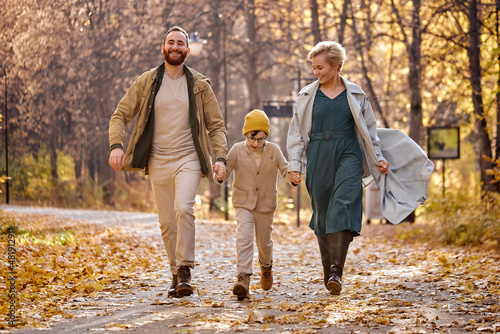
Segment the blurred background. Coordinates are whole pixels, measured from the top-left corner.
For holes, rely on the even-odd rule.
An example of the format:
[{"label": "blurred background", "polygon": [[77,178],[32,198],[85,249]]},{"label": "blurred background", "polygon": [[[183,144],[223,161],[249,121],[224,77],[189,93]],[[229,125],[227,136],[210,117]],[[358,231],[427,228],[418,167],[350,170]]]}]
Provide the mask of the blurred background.
[{"label": "blurred background", "polygon": [[[462,0],[413,1],[401,0],[230,0],[134,0],[3,0],[0,21],[0,199],[2,203],[26,205],[155,211],[149,180],[143,173],[114,173],[109,166],[108,123],[117,103],[140,74],[160,64],[163,60],[160,48],[165,33],[172,25],[179,25],[203,43],[199,54],[188,57],[187,64],[209,77],[226,119],[229,146],[244,139],[241,132],[245,114],[252,109],[272,106],[284,112],[272,118],[271,141],[277,142],[286,153],[286,135],[290,119],[286,113],[299,89],[314,80],[310,63],[306,59],[308,51],[320,40],[334,40],[343,44],[348,54],[342,75],[363,87],[369,97],[380,127],[396,128],[408,134],[427,151],[429,128],[459,128],[458,156],[434,159],[436,169],[431,178],[429,202],[417,210],[416,218],[446,228],[450,239],[467,243],[500,240],[498,207],[500,151],[499,125],[500,103],[500,4],[494,1]],[[222,217],[231,205],[225,204],[223,187],[210,184],[204,180],[200,188],[197,207],[198,217]],[[294,221],[297,210],[297,190],[280,181],[280,203],[277,220]],[[300,205],[304,224],[309,220],[309,198],[302,187]]]}]

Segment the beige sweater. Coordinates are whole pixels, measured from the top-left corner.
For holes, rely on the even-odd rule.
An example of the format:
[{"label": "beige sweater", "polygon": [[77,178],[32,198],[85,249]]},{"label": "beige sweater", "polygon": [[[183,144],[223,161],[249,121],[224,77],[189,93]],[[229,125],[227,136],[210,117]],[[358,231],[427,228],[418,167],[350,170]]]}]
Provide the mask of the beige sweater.
[{"label": "beige sweater", "polygon": [[232,200],[234,208],[242,208],[250,210],[255,210],[260,213],[273,213],[277,207],[277,178],[279,173],[284,180],[290,183],[289,179],[287,175],[288,169],[288,163],[278,146],[271,142],[266,142],[262,155],[260,165],[257,165],[251,151],[246,144],[246,140],[233,145],[228,155],[227,161],[225,182],[234,170],[234,176]]}]

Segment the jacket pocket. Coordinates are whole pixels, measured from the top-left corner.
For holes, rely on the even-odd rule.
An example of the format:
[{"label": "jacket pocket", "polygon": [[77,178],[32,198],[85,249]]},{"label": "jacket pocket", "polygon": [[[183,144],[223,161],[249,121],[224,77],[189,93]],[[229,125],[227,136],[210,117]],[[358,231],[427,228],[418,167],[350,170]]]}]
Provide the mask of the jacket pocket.
[{"label": "jacket pocket", "polygon": [[232,199],[234,204],[244,204],[247,200],[248,196],[248,192],[244,190],[242,190],[234,186],[233,189],[233,197]]},{"label": "jacket pocket", "polygon": [[264,213],[270,213],[274,212],[277,208],[277,192],[275,191],[266,191],[259,206],[259,212]]}]

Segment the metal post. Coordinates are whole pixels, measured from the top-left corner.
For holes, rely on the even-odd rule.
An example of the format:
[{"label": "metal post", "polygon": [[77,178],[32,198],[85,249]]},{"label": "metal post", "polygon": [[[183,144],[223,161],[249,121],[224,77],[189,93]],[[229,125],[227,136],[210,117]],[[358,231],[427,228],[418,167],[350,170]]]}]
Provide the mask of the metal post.
[{"label": "metal post", "polygon": [[[223,54],[223,65],[224,73],[223,77],[224,85],[224,118],[226,129],[228,129],[228,109],[227,104],[228,106],[227,91],[227,73],[226,50],[226,30],[225,23],[223,19],[220,14],[218,16],[222,23],[223,29],[223,38],[222,42]],[[228,187],[227,180],[224,184],[224,192],[225,214],[225,220],[229,220],[229,215],[228,192]]]},{"label": "metal post", "polygon": [[445,159],[442,159],[443,168],[442,177],[443,181],[442,188],[443,197],[443,201],[445,201]]},{"label": "metal post", "polygon": [[[301,190],[301,186],[300,183],[297,187],[297,227],[301,226],[300,225],[300,213],[301,197],[301,193],[300,188]],[[300,68],[299,66],[298,73],[298,84],[297,93],[300,91],[301,87],[301,73]]]},{"label": "metal post", "polygon": [[5,180],[6,188],[6,203],[9,204],[9,182],[8,178],[9,176],[9,172],[8,165],[9,167],[8,156],[8,126],[7,99],[8,95],[7,86],[7,72],[5,68],[4,69],[4,74],[5,72],[4,81],[4,94],[5,92],[4,99],[4,107],[5,129],[5,149],[6,169],[6,173],[7,179]]}]

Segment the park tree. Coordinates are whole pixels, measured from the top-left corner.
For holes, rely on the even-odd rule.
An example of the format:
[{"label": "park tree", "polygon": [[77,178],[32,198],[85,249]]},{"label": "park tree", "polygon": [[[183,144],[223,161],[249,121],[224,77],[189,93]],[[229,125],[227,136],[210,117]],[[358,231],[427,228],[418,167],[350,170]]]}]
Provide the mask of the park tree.
[{"label": "park tree", "polygon": [[320,28],[319,17],[318,5],[318,1],[316,0],[309,0],[310,4],[311,20],[311,26],[312,34],[314,37],[314,44],[316,44],[323,40]]},{"label": "park tree", "polygon": [[495,23],[496,43],[496,52],[495,56],[496,64],[497,84],[496,101],[497,110],[496,111],[496,138],[495,145],[496,149],[495,152],[495,156],[497,167],[500,167],[500,1],[496,1]]},{"label": "park tree", "polygon": [[[361,85],[369,96],[381,126],[389,126],[406,131],[423,146],[426,125],[459,124],[463,130],[463,140],[476,143],[476,160],[484,190],[494,191],[494,163],[499,157],[500,72],[499,5],[493,1],[462,0],[430,2],[395,0],[369,2],[365,0],[279,0],[271,2],[259,0],[218,1],[212,0],[201,2],[194,0],[159,2],[152,0],[131,2],[86,0],[24,1],[5,0],[0,25],[0,74],[8,89],[8,98],[0,93],[0,103],[9,105],[9,131],[16,170],[24,176],[21,165],[28,166],[20,157],[31,157],[32,161],[45,156],[49,162],[48,181],[55,186],[64,182],[58,166],[61,157],[70,155],[76,180],[94,184],[109,205],[113,205],[116,184],[121,180],[108,166],[107,127],[112,111],[136,77],[164,61],[159,50],[165,31],[173,25],[179,25],[207,40],[201,56],[188,58],[188,64],[208,76],[223,111],[227,109],[229,145],[240,139],[244,115],[252,108],[262,108],[263,102],[268,100],[293,101],[298,90],[314,79],[307,57],[309,51],[319,40],[337,40],[346,47],[348,59],[344,71],[347,78]],[[286,140],[287,119],[282,119],[275,137],[282,145]],[[141,179],[140,173],[124,173],[126,182]],[[218,195],[219,187],[211,186],[211,201]],[[18,180],[19,189],[29,189],[29,185],[22,180]],[[75,194],[86,190],[77,187]]]},{"label": "park tree", "polygon": [[[212,89],[218,100],[222,112],[223,112],[228,132],[233,126],[232,122],[227,122],[231,118],[231,111],[228,105],[228,86],[232,86],[232,79],[228,78],[228,73],[227,69],[235,51],[231,46],[232,32],[234,21],[242,7],[242,1],[232,1],[208,0],[203,4],[193,1],[191,4],[184,2],[183,6],[188,5],[189,11],[192,15],[186,16],[182,14],[186,12],[186,7],[181,11],[178,14],[172,21],[183,22],[183,25],[192,38],[196,33],[196,37],[202,40],[204,45],[201,54],[197,55],[192,55],[187,59],[188,64],[204,74],[208,77],[212,85]],[[219,210],[219,204],[215,200],[221,196],[221,189],[220,185],[213,183],[209,183],[209,193],[208,204],[210,212],[215,212]],[[211,158],[215,159],[215,155]]]},{"label": "park tree", "polygon": [[39,153],[40,149],[45,148],[49,151],[51,170],[51,182],[56,186],[59,181],[57,170],[57,151],[66,149],[68,133],[63,130],[71,127],[72,119],[70,111],[73,103],[72,98],[71,86],[65,84],[76,76],[76,72],[66,65],[71,59],[66,40],[69,34],[63,12],[57,9],[58,4],[51,2],[43,2],[33,1],[24,8],[17,17],[15,28],[24,32],[12,38],[12,63],[16,64],[13,68],[13,77],[22,82],[22,86],[15,87],[22,90],[25,103],[16,104],[19,109],[19,128],[13,129],[20,140],[24,145],[18,147],[18,153],[28,152]]},{"label": "park tree", "polygon": [[469,22],[467,53],[469,58],[470,82],[472,90],[472,99],[474,110],[475,119],[474,124],[474,134],[476,141],[476,159],[479,165],[480,178],[483,183],[482,187],[483,191],[498,191],[496,185],[492,183],[493,179],[492,175],[488,174],[487,170],[492,168],[492,147],[490,137],[488,134],[486,119],[484,113],[481,79],[482,79],[481,56],[480,44],[481,36],[481,24],[480,9],[477,0],[470,0],[467,9],[463,8],[467,15]]},{"label": "park tree", "polygon": [[[401,13],[401,9],[397,6],[404,6],[405,2],[403,0],[400,4],[396,4],[395,0],[391,0],[391,4],[393,15],[395,22],[399,27],[400,34],[399,38],[404,45],[408,54],[409,65],[408,80],[410,91],[410,106],[409,129],[409,136],[422,146],[423,144],[424,135],[423,130],[423,117],[421,89],[421,54],[422,32],[420,13],[421,4],[420,0],[413,0],[411,9],[408,9],[406,15]],[[404,17],[409,17],[409,25],[404,22]]]},{"label": "park tree", "polygon": [[490,107],[494,104],[498,105],[499,102],[490,99],[497,94],[484,94],[485,89],[489,92],[496,91],[498,87],[492,89],[493,80],[487,68],[490,59],[495,59],[493,49],[498,45],[495,33],[496,20],[492,20],[491,17],[496,17],[496,4],[488,1],[480,3],[476,0],[468,1],[453,1],[444,6],[440,22],[442,26],[434,28],[433,35],[452,46],[453,58],[448,60],[452,65],[461,67],[457,71],[470,93],[466,95],[459,93],[465,99],[462,108],[471,120],[469,124],[472,129],[473,141],[475,147],[476,161],[479,171],[483,196],[488,192],[499,192],[498,183],[492,183],[494,177],[492,173],[487,171],[493,171],[494,143],[494,134],[497,127],[498,117],[498,109]]},{"label": "park tree", "polygon": [[354,47],[358,55],[360,62],[361,69],[365,84],[365,88],[370,99],[373,108],[376,115],[378,115],[384,127],[388,128],[389,124],[380,103],[380,100],[375,91],[373,81],[371,78],[369,68],[376,68],[376,66],[369,66],[368,62],[376,63],[371,56],[373,52],[372,47],[374,38],[372,31],[375,29],[374,24],[374,20],[371,6],[369,6],[364,0],[360,1],[359,9],[355,11],[350,3],[348,5],[352,20],[351,28],[353,33]]}]

